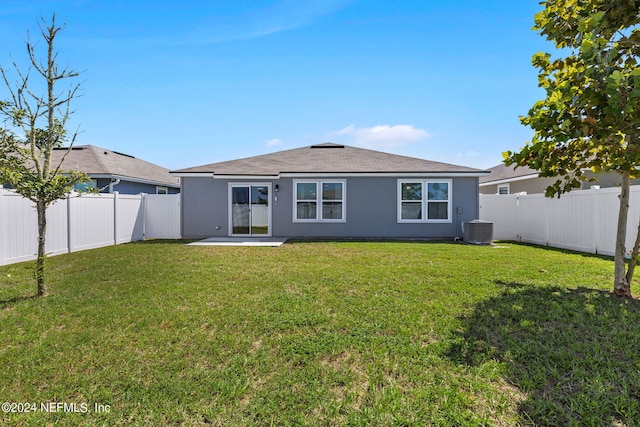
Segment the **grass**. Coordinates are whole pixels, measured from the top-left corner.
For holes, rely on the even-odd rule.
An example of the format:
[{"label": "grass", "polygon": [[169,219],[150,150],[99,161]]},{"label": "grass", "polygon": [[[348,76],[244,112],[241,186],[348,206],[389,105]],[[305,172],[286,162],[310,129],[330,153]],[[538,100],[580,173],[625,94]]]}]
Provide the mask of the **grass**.
[{"label": "grass", "polygon": [[[277,248],[187,247],[180,243],[159,241],[122,245],[49,258],[50,297],[29,298],[35,292],[30,262],[0,268],[0,401],[37,403],[36,413],[0,413],[1,425],[163,425],[276,426],[575,425],[638,425],[640,414],[640,302],[620,299],[610,296],[613,267],[611,259],[515,244],[496,247],[414,243],[298,242]],[[42,412],[41,402],[75,403],[78,411]],[[108,405],[109,411],[94,412],[94,404]]]}]

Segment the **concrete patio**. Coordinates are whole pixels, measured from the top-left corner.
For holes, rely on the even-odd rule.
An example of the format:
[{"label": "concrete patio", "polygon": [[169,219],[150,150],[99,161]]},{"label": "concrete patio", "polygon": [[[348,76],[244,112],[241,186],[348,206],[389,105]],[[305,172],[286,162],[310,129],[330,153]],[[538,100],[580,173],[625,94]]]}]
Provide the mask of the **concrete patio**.
[{"label": "concrete patio", "polygon": [[267,237],[263,238],[247,237],[212,237],[199,241],[190,243],[187,245],[204,246],[252,246],[275,247],[279,247],[287,241],[287,238],[281,238]]}]

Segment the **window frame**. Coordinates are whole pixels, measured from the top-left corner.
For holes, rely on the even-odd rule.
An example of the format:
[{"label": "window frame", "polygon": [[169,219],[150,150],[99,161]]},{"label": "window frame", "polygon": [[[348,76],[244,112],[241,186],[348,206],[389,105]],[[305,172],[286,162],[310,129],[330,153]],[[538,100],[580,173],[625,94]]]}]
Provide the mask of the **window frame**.
[{"label": "window frame", "polygon": [[[346,180],[342,179],[302,179],[293,181],[293,192],[292,196],[293,202],[293,222],[300,223],[346,223]],[[297,207],[299,202],[312,202],[316,204],[316,218],[306,219],[297,217]],[[323,219],[323,204],[326,203],[341,203],[342,207],[341,212],[341,218],[335,219]],[[297,185],[312,183],[316,185],[316,195],[315,199],[297,199]],[[341,199],[331,199],[327,200],[323,199],[323,184],[335,184],[337,183],[342,185]]]},{"label": "window frame", "polygon": [[168,187],[164,186],[156,186],[156,194],[161,195],[165,195],[169,194],[169,190]]},{"label": "window frame", "polygon": [[[497,185],[497,193],[495,194],[502,195],[506,195],[510,194],[510,184],[508,183],[504,184],[501,184]],[[506,193],[501,193],[501,188],[506,188]]]},{"label": "window frame", "polygon": [[[452,223],[453,179],[439,179],[425,178],[419,179],[403,178],[397,180],[397,223]],[[447,201],[433,200],[428,200],[428,185],[437,183],[448,184]],[[402,195],[403,184],[415,184],[418,183],[422,185],[421,196],[421,200],[403,200]],[[420,203],[421,209],[421,218],[415,219],[406,219],[402,218],[402,212],[403,202]],[[428,211],[429,203],[447,203],[447,219],[428,219]]]}]

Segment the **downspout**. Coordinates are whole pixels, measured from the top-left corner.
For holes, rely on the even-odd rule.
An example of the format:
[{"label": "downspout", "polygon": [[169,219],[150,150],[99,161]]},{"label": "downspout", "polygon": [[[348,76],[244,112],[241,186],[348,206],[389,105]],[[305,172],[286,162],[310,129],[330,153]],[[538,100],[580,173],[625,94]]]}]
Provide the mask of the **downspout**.
[{"label": "downspout", "polygon": [[115,178],[115,181],[112,177],[110,184],[109,185],[109,192],[110,194],[113,193],[113,188],[114,186],[119,184],[121,180],[119,178]]}]

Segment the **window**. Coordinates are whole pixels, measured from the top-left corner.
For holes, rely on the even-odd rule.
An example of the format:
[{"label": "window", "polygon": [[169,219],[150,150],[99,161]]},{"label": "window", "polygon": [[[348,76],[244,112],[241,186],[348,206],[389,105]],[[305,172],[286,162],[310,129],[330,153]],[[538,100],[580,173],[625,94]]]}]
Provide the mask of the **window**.
[{"label": "window", "polygon": [[295,181],[294,221],[299,222],[315,221],[332,222],[345,222],[345,181]]},{"label": "window", "polygon": [[508,184],[504,184],[506,185],[498,185],[497,190],[497,194],[501,195],[505,195],[510,194],[510,185]]},{"label": "window", "polygon": [[451,206],[450,195],[452,184],[452,180],[399,180],[398,183],[398,222],[451,222]]},{"label": "window", "polygon": [[74,191],[83,192],[87,192],[93,190],[97,188],[97,181],[96,179],[93,179],[82,182],[77,183],[73,186]]},{"label": "window", "polygon": [[169,194],[168,192],[168,188],[166,187],[160,186],[156,186],[156,194]]},{"label": "window", "polygon": [[422,220],[422,182],[404,182],[401,187],[401,220]]}]

